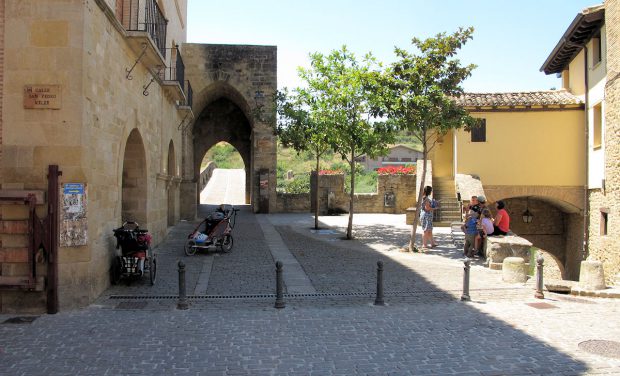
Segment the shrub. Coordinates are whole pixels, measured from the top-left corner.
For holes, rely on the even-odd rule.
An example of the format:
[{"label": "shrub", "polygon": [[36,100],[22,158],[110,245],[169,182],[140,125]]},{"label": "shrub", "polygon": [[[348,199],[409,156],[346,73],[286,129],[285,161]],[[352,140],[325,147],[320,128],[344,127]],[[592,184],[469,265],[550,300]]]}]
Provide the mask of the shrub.
[{"label": "shrub", "polygon": [[386,167],[382,167],[377,169],[377,173],[380,175],[415,175],[416,173],[416,167],[414,166],[388,166]]}]

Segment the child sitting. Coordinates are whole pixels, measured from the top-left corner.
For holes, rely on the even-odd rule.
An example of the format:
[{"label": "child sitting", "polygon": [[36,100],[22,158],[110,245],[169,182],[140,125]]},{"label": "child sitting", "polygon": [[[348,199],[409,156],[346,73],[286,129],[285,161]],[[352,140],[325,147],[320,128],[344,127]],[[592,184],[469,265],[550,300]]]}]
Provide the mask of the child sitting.
[{"label": "child sitting", "polygon": [[478,220],[478,234],[475,240],[475,247],[478,252],[481,256],[484,256],[484,241],[487,236],[493,233],[494,229],[493,222],[490,210],[486,208],[482,210],[480,222]]},{"label": "child sitting", "polygon": [[473,258],[475,251],[475,239],[478,232],[477,225],[478,213],[473,210],[470,210],[463,225],[461,227],[465,235],[465,243],[463,252],[466,257]]}]

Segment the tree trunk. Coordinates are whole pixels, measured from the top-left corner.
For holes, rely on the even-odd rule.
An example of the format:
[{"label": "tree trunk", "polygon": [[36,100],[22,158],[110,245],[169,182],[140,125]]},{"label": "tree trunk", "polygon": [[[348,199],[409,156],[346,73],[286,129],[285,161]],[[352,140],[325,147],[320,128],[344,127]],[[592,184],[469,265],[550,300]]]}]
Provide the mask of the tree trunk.
[{"label": "tree trunk", "polygon": [[315,208],[314,229],[317,230],[319,229],[318,223],[319,209],[319,165],[320,157],[318,153],[317,154],[316,160],[315,181],[315,193],[314,191],[315,199]]},{"label": "tree trunk", "polygon": [[[414,215],[409,247],[409,251],[411,252],[415,251],[415,244],[417,228],[418,223],[421,210],[421,201],[423,194],[424,187],[426,174],[427,154],[428,154],[427,148],[426,137],[424,137],[423,148],[423,161],[422,172],[418,196],[416,204],[415,217]],[[416,175],[418,172],[416,168]]]},{"label": "tree trunk", "polygon": [[354,208],[354,196],[355,174],[355,166],[354,153],[354,149],[352,149],[351,156],[350,166],[351,172],[350,199],[349,210],[349,216],[347,230],[346,238],[350,240],[354,237],[352,237],[352,228]]}]

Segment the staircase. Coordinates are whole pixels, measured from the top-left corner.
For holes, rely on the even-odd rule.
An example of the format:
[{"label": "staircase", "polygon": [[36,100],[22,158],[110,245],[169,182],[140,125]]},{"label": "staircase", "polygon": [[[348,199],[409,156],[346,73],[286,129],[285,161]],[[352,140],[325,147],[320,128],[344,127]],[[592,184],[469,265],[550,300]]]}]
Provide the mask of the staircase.
[{"label": "staircase", "polygon": [[453,179],[449,178],[433,178],[433,198],[440,201],[439,209],[434,211],[434,226],[451,226],[453,222],[459,222],[459,227],[462,220],[460,204],[456,198],[455,183]]}]

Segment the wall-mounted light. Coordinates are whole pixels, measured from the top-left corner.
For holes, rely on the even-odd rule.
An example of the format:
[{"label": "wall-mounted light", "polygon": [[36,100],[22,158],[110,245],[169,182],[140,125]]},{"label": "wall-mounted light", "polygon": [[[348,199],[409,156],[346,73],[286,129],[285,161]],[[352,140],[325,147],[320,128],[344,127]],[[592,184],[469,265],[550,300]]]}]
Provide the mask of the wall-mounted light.
[{"label": "wall-mounted light", "polygon": [[533,215],[532,214],[529,210],[529,197],[527,197],[526,200],[526,209],[524,213],[523,211],[522,218],[524,223],[531,223],[533,219]]}]

